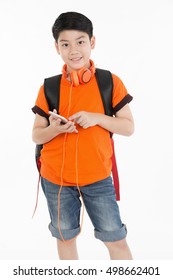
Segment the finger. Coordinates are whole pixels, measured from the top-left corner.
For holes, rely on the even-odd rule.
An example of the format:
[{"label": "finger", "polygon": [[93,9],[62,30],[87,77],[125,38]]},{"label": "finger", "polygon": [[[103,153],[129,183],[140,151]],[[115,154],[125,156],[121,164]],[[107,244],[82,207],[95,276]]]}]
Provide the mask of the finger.
[{"label": "finger", "polygon": [[88,124],[84,124],[82,127],[85,129],[86,129],[90,126]]},{"label": "finger", "polygon": [[[57,125],[60,125],[61,123],[61,119],[56,119],[56,121],[55,121]],[[55,120],[55,119],[54,118],[54,120]]]},{"label": "finger", "polygon": [[64,130],[67,130],[71,128],[71,127],[74,128],[74,123],[70,121],[69,121],[65,124],[63,124],[61,125]]},{"label": "finger", "polygon": [[50,123],[52,121],[56,119],[54,117],[50,115],[49,118]]},{"label": "finger", "polygon": [[77,114],[75,114],[71,116],[67,119],[70,121],[73,121],[77,116]]},{"label": "finger", "polygon": [[83,116],[79,116],[81,117],[76,118],[74,122],[80,125],[81,127],[86,121],[86,120]]},{"label": "finger", "polygon": [[71,127],[67,130],[68,133],[72,133],[77,130],[73,127]]},{"label": "finger", "polygon": [[78,133],[78,130],[76,129],[76,125],[74,125],[74,122],[71,122],[71,124],[68,129],[68,133],[69,131],[72,132]]},{"label": "finger", "polygon": [[70,122],[71,121],[75,121],[75,123],[77,119],[81,116],[81,112],[79,112],[74,114],[68,118]]}]

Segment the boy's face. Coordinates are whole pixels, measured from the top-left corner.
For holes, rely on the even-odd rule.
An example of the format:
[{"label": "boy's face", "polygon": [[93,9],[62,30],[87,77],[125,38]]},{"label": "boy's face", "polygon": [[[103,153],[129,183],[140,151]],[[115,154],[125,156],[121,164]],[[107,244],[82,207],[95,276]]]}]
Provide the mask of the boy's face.
[{"label": "boy's face", "polygon": [[55,46],[57,50],[58,54],[60,54],[62,59],[67,65],[67,69],[69,72],[73,70],[77,70],[83,67],[89,67],[90,65],[89,61],[91,53],[91,50],[94,49],[95,45],[95,38],[94,36],[90,39],[87,33],[75,30],[66,30],[61,32],[58,39],[56,43],[55,41]]}]

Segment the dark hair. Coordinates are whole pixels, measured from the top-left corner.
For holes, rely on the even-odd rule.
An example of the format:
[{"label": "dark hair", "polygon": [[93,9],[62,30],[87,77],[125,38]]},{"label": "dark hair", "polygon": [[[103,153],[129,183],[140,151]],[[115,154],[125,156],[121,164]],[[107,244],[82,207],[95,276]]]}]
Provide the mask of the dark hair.
[{"label": "dark hair", "polygon": [[89,36],[90,40],[93,35],[93,27],[92,23],[87,17],[82,14],[75,12],[67,12],[59,15],[60,16],[56,19],[54,24],[52,28],[52,31],[54,39],[57,41],[59,36],[60,32],[66,30],[76,30],[86,32]]}]

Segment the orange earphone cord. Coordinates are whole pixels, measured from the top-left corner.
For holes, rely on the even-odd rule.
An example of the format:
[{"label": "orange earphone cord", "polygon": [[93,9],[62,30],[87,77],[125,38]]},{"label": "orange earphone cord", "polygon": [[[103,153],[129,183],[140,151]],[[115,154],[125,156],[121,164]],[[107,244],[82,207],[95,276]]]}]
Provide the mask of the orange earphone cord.
[{"label": "orange earphone cord", "polygon": [[[68,135],[68,133],[65,133],[63,145],[62,150],[63,148],[63,155],[61,171],[61,184],[60,189],[58,193],[58,228],[62,241],[66,241],[63,236],[60,226],[60,195],[62,190],[63,184],[63,173],[65,161],[65,155],[66,143]],[[80,233],[82,229],[84,213],[84,203],[82,195],[79,187],[78,180],[78,147],[79,133],[77,133],[76,142],[76,150],[75,157],[76,165],[75,163],[76,169],[76,185],[80,196],[82,201],[82,213],[81,222],[80,231],[78,234],[78,235],[71,239],[71,240],[77,237]],[[70,114],[71,102],[72,97],[72,93],[73,83],[71,83],[70,92],[69,100],[69,104],[67,118],[67,120]]]}]

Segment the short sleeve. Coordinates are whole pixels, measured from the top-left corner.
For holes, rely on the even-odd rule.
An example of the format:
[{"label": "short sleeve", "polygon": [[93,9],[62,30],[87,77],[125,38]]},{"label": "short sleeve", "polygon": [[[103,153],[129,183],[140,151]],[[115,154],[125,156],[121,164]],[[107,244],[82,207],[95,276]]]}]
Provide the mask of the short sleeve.
[{"label": "short sleeve", "polygon": [[36,100],[35,105],[32,109],[32,110],[36,115],[36,113],[44,117],[48,118],[49,114],[48,113],[49,110],[48,103],[47,103],[44,91],[44,86],[42,85],[39,90],[38,95]]},{"label": "short sleeve", "polygon": [[113,81],[113,101],[112,99],[113,104],[112,104],[114,111],[115,114],[117,112],[122,108],[128,103],[132,101],[133,97],[128,93],[126,88],[121,79],[117,76],[113,74],[112,73]]}]

